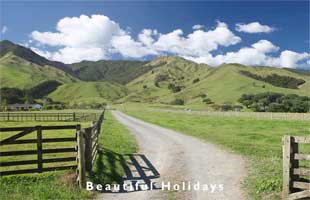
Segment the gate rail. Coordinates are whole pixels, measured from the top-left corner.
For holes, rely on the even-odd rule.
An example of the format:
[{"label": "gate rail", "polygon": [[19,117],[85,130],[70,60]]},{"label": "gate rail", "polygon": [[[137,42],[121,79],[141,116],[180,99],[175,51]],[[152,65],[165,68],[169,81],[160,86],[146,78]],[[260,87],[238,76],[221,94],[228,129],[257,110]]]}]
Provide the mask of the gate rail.
[{"label": "gate rail", "polygon": [[310,198],[310,168],[301,168],[299,161],[303,160],[310,161],[310,154],[300,153],[299,150],[299,144],[310,144],[310,137],[296,136],[284,136],[282,140],[283,142],[283,199],[288,200],[292,200],[306,198]]},{"label": "gate rail", "polygon": [[[90,127],[81,129],[81,124],[72,125],[52,126],[13,127],[0,128],[0,147],[9,145],[32,144],[36,144],[36,148],[30,150],[26,149],[7,151],[0,151],[0,158],[9,156],[13,156],[36,155],[36,159],[29,160],[24,160],[22,156],[18,161],[10,161],[0,162],[0,176],[30,173],[40,173],[48,171],[61,170],[76,169],[77,175],[77,182],[81,188],[84,188],[86,183],[86,173],[91,174],[92,170],[97,154],[99,146],[99,136],[104,118],[105,110],[104,110],[95,123],[94,121]],[[42,132],[46,130],[64,130],[67,129],[74,129],[73,136],[70,137],[44,138]],[[72,142],[69,147],[66,143],[65,147],[57,148],[50,148],[46,149],[42,147],[44,143],[58,143],[61,142]],[[75,156],[66,156],[44,159],[43,155],[48,154],[57,154],[59,153],[75,153]],[[1,167],[14,167],[24,165],[33,165],[36,164],[36,168],[18,169],[2,171]],[[5,132],[15,132],[21,131],[4,139],[1,139]],[[37,133],[35,138],[31,137],[30,139],[19,139],[34,132]],[[60,166],[52,167],[43,167],[43,163],[56,163]],[[73,160],[75,164],[71,165],[65,165],[66,162],[72,162]]]}]

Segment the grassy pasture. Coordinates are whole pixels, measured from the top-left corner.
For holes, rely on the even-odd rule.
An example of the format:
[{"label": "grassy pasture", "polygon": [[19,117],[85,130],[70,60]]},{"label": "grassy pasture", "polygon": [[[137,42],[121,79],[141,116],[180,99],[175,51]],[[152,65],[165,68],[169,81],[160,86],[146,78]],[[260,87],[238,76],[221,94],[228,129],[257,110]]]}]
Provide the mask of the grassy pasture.
[{"label": "grassy pasture", "polygon": [[[282,184],[282,156],[281,139],[283,135],[301,135],[305,136],[310,135],[310,123],[305,121],[287,121],[275,120],[257,119],[242,117],[235,117],[205,116],[192,114],[163,112],[146,109],[142,106],[137,107],[123,107],[123,111],[130,115],[158,125],[178,131],[198,138],[204,141],[216,144],[223,148],[244,156],[248,162],[248,175],[243,185],[250,196],[249,199],[280,199],[280,195]],[[300,148],[300,152],[310,152],[310,147],[305,145]],[[310,162],[302,162],[300,166],[310,167]]]},{"label": "grassy pasture", "polygon": [[[94,199],[96,194],[78,189],[74,183],[74,171],[56,171],[54,172],[48,172],[40,174],[32,174],[5,176],[0,178],[0,199]],[[110,113],[106,112],[105,120],[102,126],[102,131],[99,140],[100,147],[106,150],[98,154],[94,170],[94,176],[88,178],[96,182],[107,183],[119,181],[124,172],[116,156],[125,153],[134,153],[137,149],[134,138],[130,135],[128,130],[121,125],[117,123]],[[0,122],[0,127],[30,126],[41,125],[69,125],[76,124],[79,122]],[[75,130],[56,130],[54,131],[43,131],[43,138],[56,137],[75,137]],[[30,149],[36,149],[36,144],[25,144],[21,145],[9,145],[1,147],[1,151],[23,150]],[[36,159],[36,155],[28,155],[24,156],[9,156],[0,158],[0,162],[19,160],[27,160]],[[60,143],[49,143],[43,144],[43,149],[51,148],[72,147],[76,145],[72,142],[64,142]],[[74,153],[60,153],[56,154],[45,154],[43,158],[74,156]],[[1,167],[2,171],[15,169],[36,168],[36,165],[26,165],[15,167]],[[21,138],[22,139],[36,138],[36,132]],[[1,139],[8,137],[13,133],[1,133]],[[56,163],[43,164],[45,165],[42,167],[60,166]],[[82,128],[89,127],[90,121],[81,123]],[[66,165],[71,165],[76,163],[74,162],[67,162]],[[69,112],[77,110],[70,110]]]}]

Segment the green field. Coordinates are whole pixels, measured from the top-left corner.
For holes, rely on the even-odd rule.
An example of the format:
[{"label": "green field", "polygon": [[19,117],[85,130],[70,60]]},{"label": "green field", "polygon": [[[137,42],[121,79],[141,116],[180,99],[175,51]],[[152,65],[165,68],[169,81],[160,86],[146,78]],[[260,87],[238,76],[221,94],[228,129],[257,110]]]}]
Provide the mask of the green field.
[{"label": "green field", "polygon": [[[250,199],[279,199],[282,185],[282,166],[281,139],[283,135],[310,135],[310,122],[290,121],[249,119],[244,117],[222,117],[193,115],[181,113],[155,112],[142,106],[130,107],[123,106],[121,109],[130,115],[161,126],[168,128],[199,138],[206,142],[217,144],[223,148],[244,156],[248,162],[248,175],[243,185],[250,196]],[[309,152],[310,148],[301,147],[301,151],[305,151]],[[310,166],[309,163],[302,163],[300,164]]]},{"label": "green field", "polygon": [[[78,189],[74,181],[74,171],[59,171],[57,172],[50,172],[39,174],[33,174],[6,176],[0,178],[0,199],[84,199],[95,198],[95,194]],[[111,112],[106,112],[105,120],[102,126],[102,132],[99,139],[100,148],[104,148],[104,151],[98,154],[94,170],[94,176],[89,178],[95,182],[107,183],[119,181],[124,172],[120,166],[119,162],[114,155],[134,153],[137,149],[134,138],[130,135],[128,130],[116,122],[110,113]],[[0,127],[30,126],[39,125],[56,125],[75,124],[78,122],[0,122]],[[63,130],[61,131],[43,131],[43,137],[69,137],[75,135],[75,130]],[[1,147],[1,151],[35,149],[35,145],[9,145]],[[1,158],[0,162],[29,159],[37,159],[30,156],[15,157],[11,156]],[[76,144],[64,142],[62,145],[52,146],[52,148],[71,145],[73,146]],[[12,168],[15,169],[19,169],[37,167],[35,166],[28,165],[26,166]],[[83,122],[82,127],[88,127],[91,122]],[[68,156],[70,153],[58,154],[57,157]],[[3,136],[6,133],[1,133],[1,140],[9,135]],[[49,148],[50,146],[44,144],[42,148]],[[9,169],[1,166],[1,170],[9,170]],[[32,134],[26,138],[36,137]],[[45,167],[54,165],[43,165]]]}]

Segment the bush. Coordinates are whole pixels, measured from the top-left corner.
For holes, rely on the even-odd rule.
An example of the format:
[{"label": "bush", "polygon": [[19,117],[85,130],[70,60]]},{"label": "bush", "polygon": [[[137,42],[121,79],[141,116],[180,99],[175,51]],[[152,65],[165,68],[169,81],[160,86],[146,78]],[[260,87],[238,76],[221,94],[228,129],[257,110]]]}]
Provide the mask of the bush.
[{"label": "bush", "polygon": [[25,98],[25,94],[23,90],[17,88],[13,88],[3,87],[5,88],[1,88],[0,91],[1,103],[5,102],[7,104],[23,103]]},{"label": "bush", "polygon": [[185,103],[183,99],[180,99],[178,98],[176,99],[172,102],[170,103],[173,105],[184,105],[184,103]]},{"label": "bush", "polygon": [[193,84],[194,84],[200,81],[200,80],[201,79],[197,78],[193,80]]},{"label": "bush", "polygon": [[173,92],[176,93],[176,92],[180,92],[181,90],[181,86],[177,86],[171,83],[169,83],[168,88],[169,89]]},{"label": "bush", "polygon": [[156,87],[159,87],[159,83],[165,81],[166,81],[170,78],[169,77],[168,75],[164,75],[160,74],[156,76],[155,79],[155,83],[154,83]]},{"label": "bush", "polygon": [[221,105],[221,110],[224,111],[228,111],[233,109],[233,107],[231,103],[229,102],[225,102],[225,103]]},{"label": "bush", "polygon": [[205,98],[201,101],[207,104],[211,104],[215,102],[211,102],[213,101],[209,98]]},{"label": "bush", "polygon": [[265,92],[267,93],[260,93],[255,95],[251,94],[243,94],[239,100],[240,103],[256,112],[295,112],[302,113],[309,112],[310,110],[310,97],[304,96],[299,96],[295,94],[290,94],[286,95],[281,93]]}]

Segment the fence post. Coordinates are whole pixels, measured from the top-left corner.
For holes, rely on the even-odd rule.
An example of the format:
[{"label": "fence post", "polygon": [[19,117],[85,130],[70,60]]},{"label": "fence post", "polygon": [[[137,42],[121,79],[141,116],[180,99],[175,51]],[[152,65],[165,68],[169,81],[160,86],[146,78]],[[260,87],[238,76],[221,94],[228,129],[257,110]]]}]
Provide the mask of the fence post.
[{"label": "fence post", "polygon": [[85,159],[86,171],[89,173],[91,173],[92,169],[92,134],[93,124],[91,127],[83,129],[85,130]]},{"label": "fence post", "polygon": [[9,121],[10,120],[9,111],[7,114],[7,121]]},{"label": "fence post", "polygon": [[282,140],[283,140],[283,195],[283,199],[288,199],[289,195],[291,191],[291,175],[290,177],[291,172],[291,168],[290,164],[291,158],[291,150],[292,152],[291,145],[291,136],[284,136]]},{"label": "fence post", "polygon": [[42,152],[42,126],[38,126],[36,127],[37,131],[37,152],[38,166],[37,166],[38,168],[38,172],[41,173],[42,173],[43,169]]},{"label": "fence post", "polygon": [[85,158],[84,139],[84,133],[82,129],[81,131],[81,126],[79,125],[77,125],[77,133],[78,151],[78,179],[79,187],[81,188],[85,188],[86,181],[85,166]]},{"label": "fence post", "polygon": [[73,116],[73,121],[76,121],[76,116],[74,111]]}]

